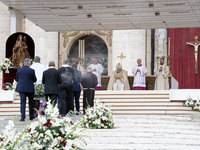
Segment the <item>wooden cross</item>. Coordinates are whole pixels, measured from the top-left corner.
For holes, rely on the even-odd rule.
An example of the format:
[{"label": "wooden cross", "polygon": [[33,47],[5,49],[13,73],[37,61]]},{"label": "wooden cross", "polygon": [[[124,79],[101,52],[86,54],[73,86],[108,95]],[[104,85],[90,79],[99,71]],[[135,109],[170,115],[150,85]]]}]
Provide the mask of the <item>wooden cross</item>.
[{"label": "wooden cross", "polygon": [[126,58],[126,56],[125,56],[121,53],[121,55],[116,57],[121,59],[121,64],[122,66],[122,62],[123,58]]},{"label": "wooden cross", "polygon": [[195,39],[195,41],[187,42],[186,41],[186,45],[189,45],[194,46],[195,62],[195,74],[198,74],[198,46],[200,45],[200,41],[198,41],[198,36],[196,35],[194,39]]}]

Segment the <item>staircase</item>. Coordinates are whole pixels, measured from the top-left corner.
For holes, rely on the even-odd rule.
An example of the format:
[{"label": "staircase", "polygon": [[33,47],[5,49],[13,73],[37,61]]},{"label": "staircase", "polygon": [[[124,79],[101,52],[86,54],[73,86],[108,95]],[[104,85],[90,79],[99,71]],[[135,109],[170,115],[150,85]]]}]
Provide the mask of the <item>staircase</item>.
[{"label": "staircase", "polygon": [[[95,97],[97,97],[101,99],[103,103],[104,102],[106,106],[112,106],[111,108],[115,116],[116,115],[180,115],[199,114],[199,112],[195,111],[193,111],[191,107],[187,107],[183,105],[185,103],[182,101],[175,101],[177,102],[170,101],[169,96],[169,92],[168,90],[162,91],[152,91],[148,90],[144,91],[134,91],[130,90],[132,91],[96,91],[95,93]],[[17,95],[13,102],[1,102],[0,105],[0,116],[20,116],[20,99],[19,95]],[[83,109],[82,100],[83,96],[81,93],[80,102],[80,111],[84,110]],[[28,115],[28,101],[27,99],[26,110],[26,115]]]}]

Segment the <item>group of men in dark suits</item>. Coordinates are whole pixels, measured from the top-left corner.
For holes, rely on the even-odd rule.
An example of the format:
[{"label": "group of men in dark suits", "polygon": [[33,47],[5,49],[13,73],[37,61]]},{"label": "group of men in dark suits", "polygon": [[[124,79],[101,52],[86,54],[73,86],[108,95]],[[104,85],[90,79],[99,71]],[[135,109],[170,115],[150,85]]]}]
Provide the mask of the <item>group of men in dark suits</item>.
[{"label": "group of men in dark suits", "polygon": [[[80,104],[79,106],[79,101],[81,90],[80,83],[82,84],[84,93],[83,98],[83,109],[87,108],[86,104],[87,102],[89,106],[93,106],[94,93],[94,89],[97,84],[97,76],[92,73],[91,69],[88,69],[86,74],[82,77],[81,72],[77,70],[77,64],[73,64],[71,68],[68,59],[64,59],[62,67],[57,70],[55,67],[55,62],[50,60],[49,64],[49,68],[43,72],[42,82],[44,85],[44,92],[47,102],[50,98],[52,104],[56,105],[58,98],[58,105],[59,111],[62,116],[65,116],[70,110],[74,111],[74,97],[75,99],[76,109],[79,113]],[[34,120],[34,104],[33,100],[34,96],[34,84],[37,80],[34,69],[30,69],[31,61],[28,57],[24,61],[24,67],[17,69],[16,79],[18,82],[16,89],[16,93],[18,91],[21,99],[21,117],[20,121],[24,121],[26,117],[25,114],[26,97],[30,98],[29,99],[29,114],[30,120]]]}]

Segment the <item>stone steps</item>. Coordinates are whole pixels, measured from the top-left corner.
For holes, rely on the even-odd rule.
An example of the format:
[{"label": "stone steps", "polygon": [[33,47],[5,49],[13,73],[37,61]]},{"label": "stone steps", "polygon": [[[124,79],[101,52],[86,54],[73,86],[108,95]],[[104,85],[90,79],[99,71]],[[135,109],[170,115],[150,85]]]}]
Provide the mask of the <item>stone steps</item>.
[{"label": "stone steps", "polygon": [[[148,115],[146,114],[153,115],[160,115],[167,114],[171,115],[178,114],[176,115],[185,114],[196,114],[199,112],[193,111],[192,112],[192,108],[184,106],[182,101],[171,102],[169,98],[169,91],[116,91],[95,91],[96,94],[95,97],[101,99],[101,100],[107,107],[111,105],[111,111],[112,109],[114,115]],[[9,116],[20,115],[20,98],[18,94],[15,99],[12,103],[10,102],[4,102],[0,103],[0,116],[6,115]],[[83,109],[82,107],[83,105],[83,96],[81,93],[80,102],[80,110],[82,113]],[[28,115],[28,101],[27,99],[26,110],[26,115]]]},{"label": "stone steps", "polygon": [[175,150],[181,150],[186,149],[190,150],[195,149],[199,149],[200,145],[199,140],[200,142],[200,130],[199,115],[184,115],[186,116],[178,115],[135,115],[137,116],[131,115],[115,115],[114,117],[115,129],[88,129],[83,132],[89,138],[85,140],[89,143],[86,147],[87,150],[120,150],[131,149],[129,150],[135,149],[144,150],[149,149],[158,150],[162,149]]}]

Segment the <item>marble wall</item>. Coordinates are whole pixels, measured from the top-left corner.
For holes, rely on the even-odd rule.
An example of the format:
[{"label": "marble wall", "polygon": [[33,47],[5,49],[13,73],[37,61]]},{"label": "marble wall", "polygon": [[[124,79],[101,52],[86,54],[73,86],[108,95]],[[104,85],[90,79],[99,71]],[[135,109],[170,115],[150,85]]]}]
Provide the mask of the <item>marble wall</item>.
[{"label": "marble wall", "polygon": [[[5,46],[6,41],[10,34],[10,13],[7,6],[2,3],[1,1],[0,4],[0,11],[1,9],[0,14],[0,63],[5,57],[5,48],[6,44]],[[0,89],[2,86],[2,72],[0,72]]]},{"label": "marble wall", "polygon": [[112,70],[115,70],[116,68],[116,64],[121,61],[117,56],[121,55],[121,51],[125,57],[126,55],[126,58],[124,58],[122,63],[123,67],[124,70],[128,71],[128,75],[132,75],[131,72],[132,68],[137,65],[137,59],[140,58],[142,59],[142,64],[145,65],[146,63],[146,30],[144,29],[140,30],[114,30],[113,33],[113,45],[112,54],[113,58],[112,67],[113,65]]},{"label": "marble wall", "polygon": [[52,60],[55,61],[56,67],[58,67],[58,32],[47,32],[42,29],[34,24],[30,21],[26,19],[25,22],[25,33],[29,34],[33,39],[33,40],[35,43],[35,56],[40,56],[41,59],[41,63],[45,65],[46,66],[48,66],[48,62]]}]

